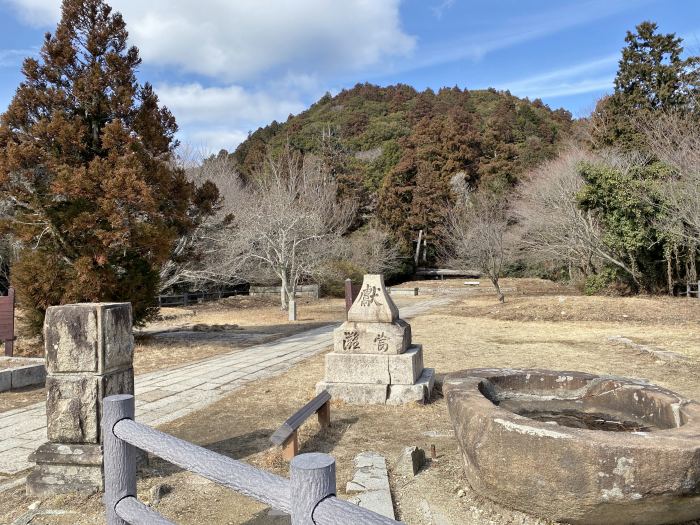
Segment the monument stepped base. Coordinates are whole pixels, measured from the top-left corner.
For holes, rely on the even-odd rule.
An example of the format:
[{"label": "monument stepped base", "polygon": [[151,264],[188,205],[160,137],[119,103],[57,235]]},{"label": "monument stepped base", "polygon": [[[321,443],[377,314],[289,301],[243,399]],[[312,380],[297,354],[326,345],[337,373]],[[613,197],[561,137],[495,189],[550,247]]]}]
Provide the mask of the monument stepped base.
[{"label": "monument stepped base", "polygon": [[334,399],[340,399],[349,404],[384,404],[399,405],[413,402],[424,403],[429,400],[434,385],[435,375],[433,368],[424,368],[416,383],[403,385],[395,384],[342,383],[321,381],[316,386],[317,393],[327,390]]}]

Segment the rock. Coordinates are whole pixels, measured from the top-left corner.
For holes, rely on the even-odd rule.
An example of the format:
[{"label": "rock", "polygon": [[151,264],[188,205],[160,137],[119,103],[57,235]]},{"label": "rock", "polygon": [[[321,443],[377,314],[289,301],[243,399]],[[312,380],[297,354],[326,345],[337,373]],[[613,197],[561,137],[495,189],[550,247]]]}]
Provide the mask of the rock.
[{"label": "rock", "polygon": [[161,501],[163,497],[172,492],[172,487],[166,484],[162,483],[158,483],[152,487],[149,492],[151,505],[157,505]]},{"label": "rock", "polygon": [[423,372],[423,356],[422,345],[412,345],[405,353],[397,355],[388,356],[388,360],[390,380],[390,384],[395,385],[414,385]]},{"label": "rock", "polygon": [[363,452],[354,459],[355,470],[354,478],[346,485],[346,493],[358,493],[348,501],[392,519],[395,517],[391,495],[385,458],[376,452]]},{"label": "rock", "polygon": [[329,392],[333,399],[340,399],[345,402],[351,404],[385,404],[387,397],[387,392],[388,386],[385,384],[367,384],[345,383],[332,383],[323,381],[318,383],[316,388],[317,394],[325,390]]},{"label": "rock", "polygon": [[466,494],[465,490],[463,489],[459,489],[457,493],[457,496],[460,498],[464,497]]},{"label": "rock", "polygon": [[411,344],[411,327],[405,320],[398,319],[392,323],[379,322],[375,323],[355,322],[347,321],[334,331],[334,353],[375,354],[402,354]]},{"label": "rock", "polygon": [[37,500],[38,501],[35,501],[28,506],[28,510],[36,510],[39,506],[41,502]]},{"label": "rock", "polygon": [[101,446],[97,444],[67,444],[47,443],[42,445],[29,456],[30,461],[36,462],[36,466],[27,478],[27,494],[43,498],[56,494],[77,492],[90,493],[95,493],[103,490],[102,459]]},{"label": "rock", "polygon": [[392,323],[398,319],[399,314],[398,309],[389,295],[385,287],[383,275],[379,274],[369,274],[364,276],[362,286],[355,301],[348,312],[347,320],[355,322],[386,323]]},{"label": "rock", "polygon": [[413,477],[418,473],[426,461],[425,451],[417,446],[405,447],[397,462],[396,469],[397,473],[406,477]]},{"label": "rock", "polygon": [[326,381],[339,383],[394,384],[400,384],[413,385],[423,370],[422,346],[414,345],[405,353],[396,355],[329,353],[326,357]]},{"label": "rock", "polygon": [[394,384],[390,385],[388,394],[386,404],[399,405],[409,403],[425,403],[430,399],[432,390],[434,385],[435,373],[434,369],[430,368],[424,368],[422,373],[417,382],[412,385],[400,385]]},{"label": "rock", "polygon": [[[37,464],[27,479],[27,489],[30,494],[41,496],[71,492],[97,492],[103,489],[100,422],[102,399],[113,394],[134,394],[131,307],[130,303],[88,303],[49,307],[45,320],[46,387],[47,393],[46,410],[48,442],[31,454],[30,459]],[[136,457],[144,457],[144,453],[138,453]]]},{"label": "rock", "polygon": [[[445,379],[444,388],[448,409],[462,454],[465,475],[471,488],[478,494],[512,508],[558,522],[585,524],[652,525],[687,522],[700,518],[700,405],[663,388],[639,380],[599,376],[578,372],[561,372],[544,370],[476,369],[449,374]],[[599,430],[583,424],[587,419],[562,420],[556,425],[517,415],[522,410],[572,417],[576,414],[608,414],[591,422],[600,425],[610,419],[655,427],[656,431],[619,432]]]}]

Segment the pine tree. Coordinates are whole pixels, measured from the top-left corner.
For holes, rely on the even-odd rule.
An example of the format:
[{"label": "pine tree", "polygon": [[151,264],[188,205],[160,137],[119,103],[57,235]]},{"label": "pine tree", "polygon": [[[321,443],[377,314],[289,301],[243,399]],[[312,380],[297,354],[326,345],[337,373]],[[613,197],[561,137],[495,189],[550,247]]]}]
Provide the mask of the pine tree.
[{"label": "pine tree", "polygon": [[209,186],[202,195],[171,162],[177,128],[173,115],[160,104],[150,84],[139,85],[134,75],[141,61],[137,48],[127,46],[128,33],[123,18],[101,0],[63,0],[61,19],[54,34],[47,34],[38,59],[26,58],[22,71],[25,78],[0,121],[0,191],[13,205],[12,221],[5,225],[25,246],[11,274],[22,303],[38,331],[47,306],[82,301],[132,301],[136,323],[145,320],[155,311],[159,266],[169,258],[175,240],[194,226],[198,216],[210,209],[216,194]]},{"label": "pine tree", "polygon": [[658,26],[654,23],[647,21],[636,26],[636,33],[628,32],[625,39],[627,46],[623,48],[615,83],[615,94],[600,101],[593,116],[594,128],[594,140],[598,146],[615,146],[627,149],[638,149],[644,146],[643,134],[636,123],[653,112],[659,110],[694,111],[700,90],[700,57],[695,56],[683,57],[682,39],[672,33],[666,34],[657,33]]}]

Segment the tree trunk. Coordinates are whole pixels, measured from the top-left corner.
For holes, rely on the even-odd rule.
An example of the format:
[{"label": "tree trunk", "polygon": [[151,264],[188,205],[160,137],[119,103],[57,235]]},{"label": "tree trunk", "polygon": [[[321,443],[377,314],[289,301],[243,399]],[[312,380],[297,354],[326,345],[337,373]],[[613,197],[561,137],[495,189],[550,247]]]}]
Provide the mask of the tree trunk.
[{"label": "tree trunk", "polygon": [[499,302],[504,304],[505,300],[505,297],[501,290],[499,285],[499,281],[498,277],[490,277],[491,281],[494,286],[495,287]]},{"label": "tree trunk", "polygon": [[280,297],[281,303],[281,310],[287,310],[288,289],[287,278],[286,272],[282,272],[281,285]]}]

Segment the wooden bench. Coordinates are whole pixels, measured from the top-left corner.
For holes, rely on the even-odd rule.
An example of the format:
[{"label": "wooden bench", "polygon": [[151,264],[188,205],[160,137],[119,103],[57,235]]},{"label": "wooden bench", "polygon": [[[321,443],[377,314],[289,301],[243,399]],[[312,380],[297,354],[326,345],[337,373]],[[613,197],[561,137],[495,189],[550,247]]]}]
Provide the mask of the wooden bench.
[{"label": "wooden bench", "polygon": [[317,413],[319,423],[322,428],[326,428],[330,426],[330,404],[331,396],[327,391],[323,391],[283,423],[273,434],[270,439],[273,444],[278,446],[282,446],[282,453],[285,460],[289,461],[297,455],[299,446],[298,443],[297,430],[312,414]]},{"label": "wooden bench", "polygon": [[14,334],[14,319],[15,297],[14,288],[9,288],[7,296],[0,296],[0,343],[4,342],[6,356],[13,356],[13,349],[15,337]]}]

